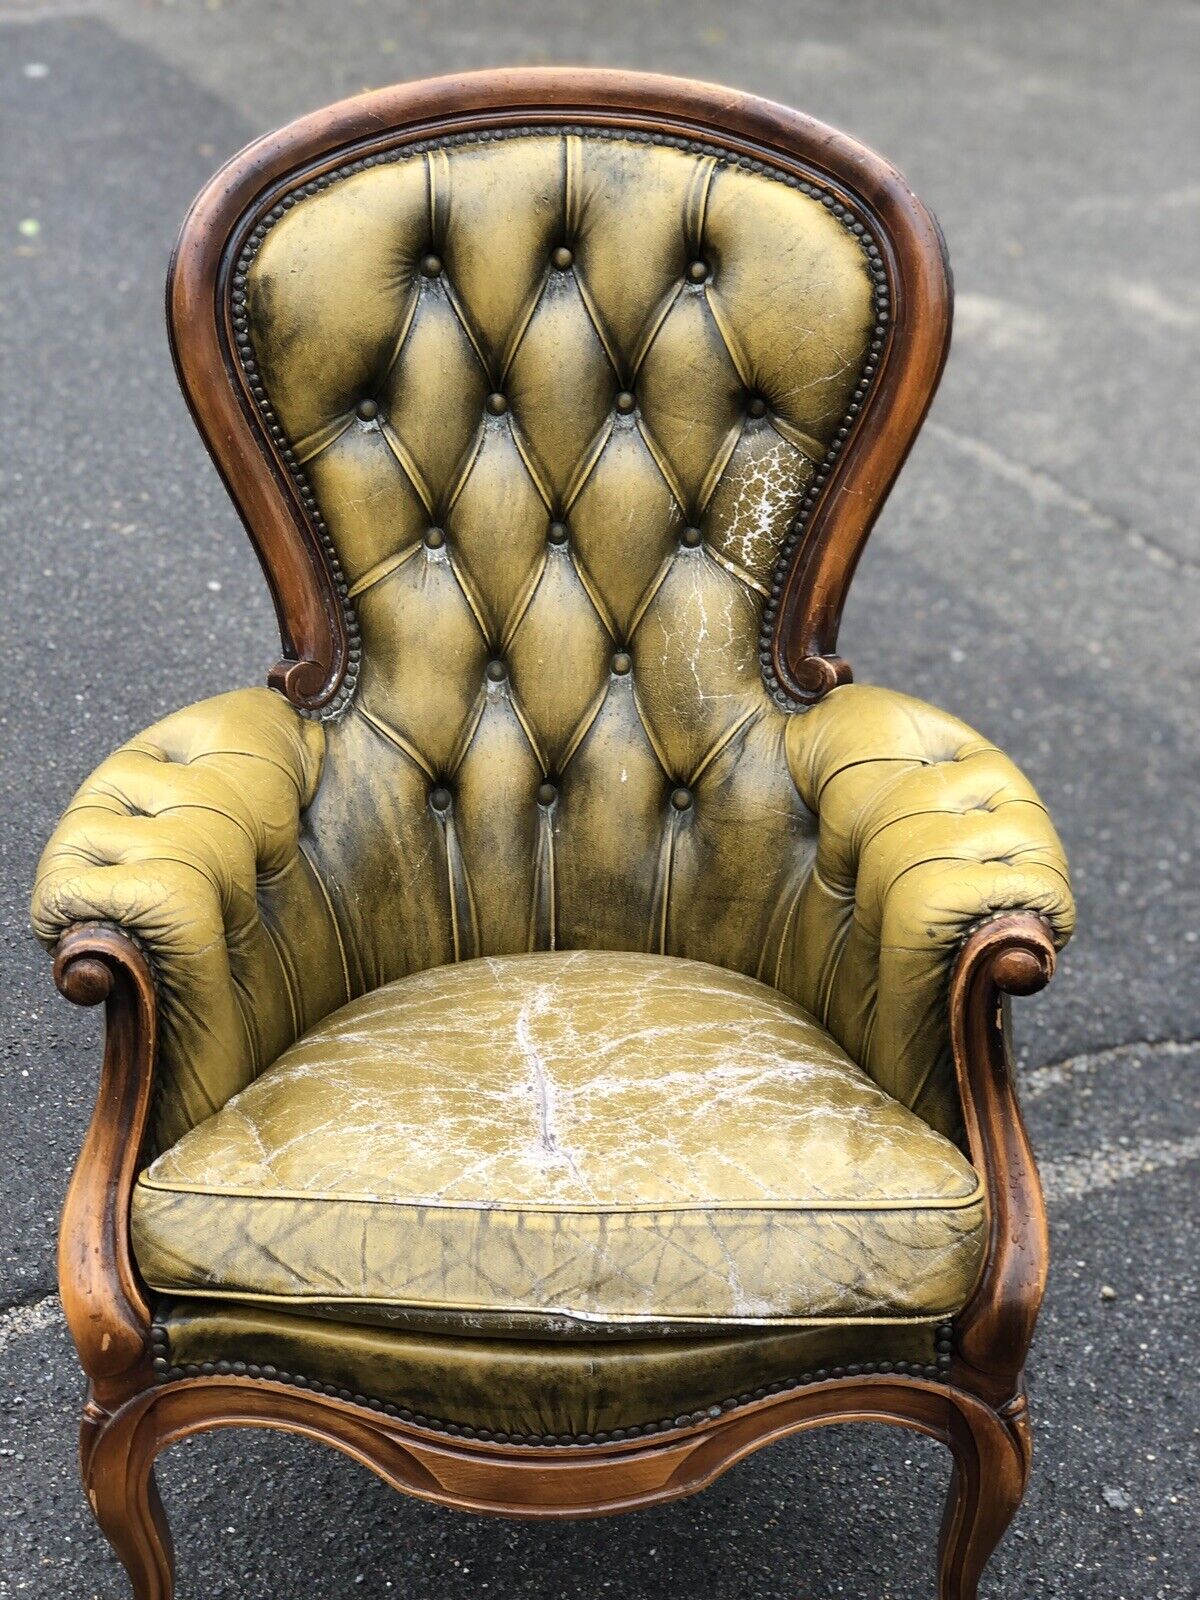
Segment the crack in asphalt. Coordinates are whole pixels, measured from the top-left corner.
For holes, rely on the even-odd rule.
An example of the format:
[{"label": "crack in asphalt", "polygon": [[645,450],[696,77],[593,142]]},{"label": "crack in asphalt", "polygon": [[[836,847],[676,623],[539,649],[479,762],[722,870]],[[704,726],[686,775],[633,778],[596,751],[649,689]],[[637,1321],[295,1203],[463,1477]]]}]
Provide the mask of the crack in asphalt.
[{"label": "crack in asphalt", "polygon": [[1068,510],[1088,521],[1095,528],[1120,537],[1153,564],[1192,577],[1200,576],[1200,563],[1174,550],[1112,513],[1102,509],[1043,470],[1030,467],[1012,458],[991,444],[972,435],[963,434],[938,422],[930,421],[925,424],[926,431],[1001,478],[1020,487],[1032,499],[1040,503]]},{"label": "crack in asphalt", "polygon": [[1022,1100],[1034,1099],[1052,1089],[1066,1085],[1077,1074],[1091,1071],[1099,1066],[1156,1054],[1172,1058],[1186,1055],[1200,1046],[1200,1038],[1178,1039],[1140,1039],[1096,1048],[1090,1051],[1081,1052],[1035,1068],[1020,1076],[1020,1091]]},{"label": "crack in asphalt", "polygon": [[1041,1167],[1043,1189],[1050,1202],[1073,1200],[1145,1176],[1176,1167],[1200,1158],[1200,1134],[1174,1140],[1148,1140],[1128,1147],[1104,1145],[1084,1156],[1063,1158],[1045,1163]]},{"label": "crack in asphalt", "polygon": [[4,1351],[10,1343],[24,1336],[41,1331],[57,1322],[62,1314],[61,1302],[57,1293],[50,1293],[37,1300],[15,1304],[0,1314],[0,1354]]}]

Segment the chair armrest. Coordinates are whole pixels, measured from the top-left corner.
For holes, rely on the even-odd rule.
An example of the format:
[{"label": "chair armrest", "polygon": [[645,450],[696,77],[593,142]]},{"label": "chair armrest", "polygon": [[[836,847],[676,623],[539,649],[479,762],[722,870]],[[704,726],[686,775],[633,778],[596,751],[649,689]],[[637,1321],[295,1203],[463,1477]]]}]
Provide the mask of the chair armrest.
[{"label": "chair armrest", "polygon": [[32,897],[32,921],[38,937],[51,948],[79,923],[115,924],[142,949],[153,972],[158,1034],[153,1138],[160,1148],[218,1109],[311,1024],[349,997],[338,933],[323,887],[301,843],[302,818],[321,778],[324,732],[269,689],[252,689],[223,694],[168,717],[109,757],[79,789],[43,852]]},{"label": "chair armrest", "polygon": [[1059,949],[1071,935],[1074,913],[1066,860],[1048,815],[1032,786],[1001,751],[958,720],[912,698],[872,686],[846,685],[788,725],[788,762],[799,793],[818,818],[817,861],[798,908],[797,948],[804,963],[799,995],[879,1084],[951,1136],[962,1126],[950,1044],[948,998],[951,970],[967,936],[982,922],[1009,912],[1034,912],[1046,922]]}]

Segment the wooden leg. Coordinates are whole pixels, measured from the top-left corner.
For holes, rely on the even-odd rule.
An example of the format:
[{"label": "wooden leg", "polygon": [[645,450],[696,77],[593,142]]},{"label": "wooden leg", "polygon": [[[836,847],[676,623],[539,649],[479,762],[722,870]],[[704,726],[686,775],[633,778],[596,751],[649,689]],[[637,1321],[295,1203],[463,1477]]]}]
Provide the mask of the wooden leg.
[{"label": "wooden leg", "polygon": [[172,1600],[174,1585],[174,1558],[171,1536],[154,1479],[153,1464],[159,1446],[151,1408],[144,1403],[134,1402],[110,1418],[89,1402],[81,1428],[81,1461],[84,1484],[95,1518],[129,1576],[134,1600]]},{"label": "wooden leg", "polygon": [[1010,1523],[1022,1499],[1029,1472],[1029,1429],[1023,1401],[1019,1402],[1019,1413],[1001,1418],[985,1404],[961,1395],[953,1399],[949,1441],[955,1461],[942,1527],[939,1554],[939,1600],[977,1600],[979,1581],[986,1565]]}]

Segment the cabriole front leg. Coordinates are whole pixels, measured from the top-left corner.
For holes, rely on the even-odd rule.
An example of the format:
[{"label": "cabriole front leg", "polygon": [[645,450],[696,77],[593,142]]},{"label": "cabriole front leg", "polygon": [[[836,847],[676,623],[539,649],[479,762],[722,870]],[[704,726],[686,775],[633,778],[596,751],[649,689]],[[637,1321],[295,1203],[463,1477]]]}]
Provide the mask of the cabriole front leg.
[{"label": "cabriole front leg", "polygon": [[83,1448],[83,1473],[85,1486],[94,1516],[129,1577],[134,1600],[171,1600],[174,1592],[174,1560],[173,1543],[152,1470],[159,1446],[151,1393],[144,1401],[135,1399],[114,1416],[104,1416]]},{"label": "cabriole front leg", "polygon": [[954,1462],[939,1544],[939,1600],[977,1600],[979,1580],[1021,1502],[1027,1482],[1029,1460],[1003,1419],[982,1402],[951,1392],[948,1440]]}]

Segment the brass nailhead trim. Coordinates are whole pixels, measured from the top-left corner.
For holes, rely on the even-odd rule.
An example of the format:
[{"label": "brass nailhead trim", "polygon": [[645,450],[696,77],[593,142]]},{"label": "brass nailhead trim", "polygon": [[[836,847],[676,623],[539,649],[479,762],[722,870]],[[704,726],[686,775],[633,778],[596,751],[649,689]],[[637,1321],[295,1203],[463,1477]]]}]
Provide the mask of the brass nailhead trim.
[{"label": "brass nailhead trim", "polygon": [[694,1412],[629,1427],[591,1433],[551,1435],[519,1434],[434,1419],[411,1409],[270,1366],[223,1360],[181,1366],[170,1363],[168,1327],[155,1323],[150,1330],[152,1368],[160,1384],[207,1376],[242,1376],[274,1382],[342,1400],[426,1430],[459,1437],[532,1448],[604,1444],[675,1431],[699,1425],[767,1397],[818,1383],[869,1376],[894,1376],[946,1381],[953,1356],[953,1332],[951,1324],[939,1326],[936,1336],[936,1363],[882,1362],[854,1363],[815,1369],[796,1377],[772,1382]]},{"label": "brass nailhead trim", "polygon": [[[759,658],[765,684],[778,706],[791,712],[805,708],[776,676],[771,655],[772,634],[784,583],[823,488],[860,414],[884,349],[891,313],[887,273],[878,243],[855,211],[818,183],[715,144],[679,136],[613,127],[557,123],[477,130],[416,142],[357,158],[297,186],[276,202],[251,230],[236,260],[229,299],[237,355],[255,402],[293,480],[326,559],[342,607],[348,639],[347,666],[340,688],[329,704],[317,712],[302,709],[302,714],[325,722],[342,716],[352,701],[358,679],[362,653],[359,630],[337,553],[308,483],[272,411],[255,358],[246,309],[247,273],[270,228],[298,202],[368,168],[400,162],[438,150],[524,137],[575,136],[676,148],[712,159],[720,166],[746,170],[769,178],[818,200],[856,239],[865,256],[872,283],[874,322],[868,353],[849,407],[823,459],[818,464],[788,535],[776,560],[770,596],[764,607],[759,642]],[[698,283],[697,269],[708,265],[698,260],[687,269],[690,280]],[[443,264],[432,253],[423,258],[422,270]],[[553,254],[554,265],[569,249],[560,245]]]}]

